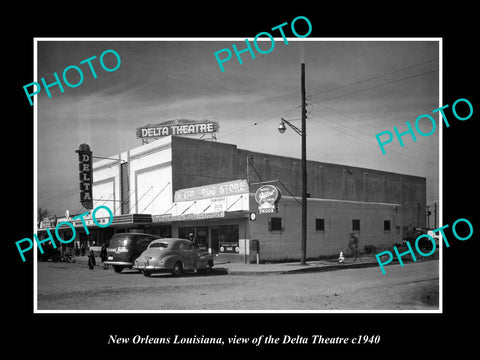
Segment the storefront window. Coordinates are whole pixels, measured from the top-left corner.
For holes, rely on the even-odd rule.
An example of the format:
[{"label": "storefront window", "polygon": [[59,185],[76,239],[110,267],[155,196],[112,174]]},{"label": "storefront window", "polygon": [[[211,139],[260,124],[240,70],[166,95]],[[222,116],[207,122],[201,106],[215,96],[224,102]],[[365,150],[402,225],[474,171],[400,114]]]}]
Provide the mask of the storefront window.
[{"label": "storefront window", "polygon": [[211,238],[212,248],[214,253],[239,253],[239,225],[226,225],[217,227],[211,229]]},{"label": "storefront window", "polygon": [[185,239],[193,240],[194,244],[200,249],[204,250],[208,250],[208,227],[183,227],[179,229],[179,237]]},{"label": "storefront window", "polygon": [[163,225],[158,227],[152,228],[152,233],[161,237],[162,238],[170,238],[172,237],[172,233],[171,226],[169,225]]}]

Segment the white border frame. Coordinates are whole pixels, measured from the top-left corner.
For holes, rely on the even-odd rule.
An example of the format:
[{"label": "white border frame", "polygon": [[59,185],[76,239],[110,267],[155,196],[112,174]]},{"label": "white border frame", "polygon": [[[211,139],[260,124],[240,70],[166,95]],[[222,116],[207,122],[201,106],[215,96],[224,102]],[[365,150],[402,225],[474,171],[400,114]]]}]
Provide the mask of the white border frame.
[{"label": "white border frame", "polygon": [[[235,314],[239,313],[268,314],[274,313],[287,314],[347,313],[357,314],[362,313],[413,313],[417,314],[426,313],[443,314],[443,243],[440,237],[439,244],[439,310],[433,310],[233,310],[114,310],[38,310],[38,294],[37,251],[33,250],[34,283],[33,300],[34,313],[110,313],[170,313],[186,313],[205,314],[220,313]],[[86,37],[73,38],[65,37],[57,37],[45,38],[33,38],[34,54],[34,62],[33,66],[34,82],[38,82],[37,66],[38,62],[38,42],[43,41],[136,41],[220,41],[253,41],[254,37],[197,38],[185,37],[179,38],[175,37],[163,38],[134,37],[120,38],[102,37],[98,38]],[[443,106],[443,37],[345,37],[323,38],[319,37],[293,38],[287,37],[288,42],[307,41],[386,41],[438,41],[439,45],[439,107]],[[37,152],[38,124],[38,116],[37,95],[35,95],[34,108],[34,175],[33,179],[34,185],[34,221],[33,228],[37,230],[37,197],[38,193],[37,184],[37,167],[38,156]],[[443,126],[439,126],[439,227],[443,226],[443,181],[442,177],[443,165]],[[256,41],[271,41],[267,38],[260,38]],[[275,37],[274,41],[283,41],[282,37]]]}]

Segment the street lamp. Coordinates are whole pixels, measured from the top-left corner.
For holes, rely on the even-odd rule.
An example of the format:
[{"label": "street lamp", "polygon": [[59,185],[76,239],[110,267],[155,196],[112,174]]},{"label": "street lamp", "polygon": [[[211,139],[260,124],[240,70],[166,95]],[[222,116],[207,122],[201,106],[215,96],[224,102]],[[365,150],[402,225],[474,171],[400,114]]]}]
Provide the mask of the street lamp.
[{"label": "street lamp", "polygon": [[279,132],[282,134],[286,131],[286,124],[299,135],[301,136],[302,142],[302,155],[301,159],[302,167],[302,225],[301,248],[301,265],[306,265],[306,253],[307,231],[307,177],[306,154],[306,105],[305,82],[305,64],[301,63],[301,88],[302,124],[301,130],[285,119],[281,118],[281,122],[278,127]]},{"label": "street lamp", "polygon": [[283,118],[281,118],[281,122],[278,127],[278,130],[281,134],[285,133],[286,129],[285,123],[286,124],[291,128],[298,134],[301,136],[303,136],[302,134],[302,130],[297,127],[291,123],[287,120]]}]

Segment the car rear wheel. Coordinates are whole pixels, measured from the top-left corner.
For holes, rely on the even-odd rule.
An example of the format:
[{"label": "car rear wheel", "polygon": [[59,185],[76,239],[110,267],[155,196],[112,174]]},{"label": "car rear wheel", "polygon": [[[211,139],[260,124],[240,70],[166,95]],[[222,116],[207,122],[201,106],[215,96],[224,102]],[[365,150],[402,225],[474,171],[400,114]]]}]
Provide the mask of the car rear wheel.
[{"label": "car rear wheel", "polygon": [[142,273],[145,277],[150,277],[152,274],[152,272],[147,270],[143,270]]},{"label": "car rear wheel", "polygon": [[118,273],[119,273],[123,270],[123,266],[115,265],[113,267],[115,272]]},{"label": "car rear wheel", "polygon": [[181,262],[179,261],[177,261],[174,265],[171,271],[172,276],[177,276],[181,275],[183,271],[183,267]]}]

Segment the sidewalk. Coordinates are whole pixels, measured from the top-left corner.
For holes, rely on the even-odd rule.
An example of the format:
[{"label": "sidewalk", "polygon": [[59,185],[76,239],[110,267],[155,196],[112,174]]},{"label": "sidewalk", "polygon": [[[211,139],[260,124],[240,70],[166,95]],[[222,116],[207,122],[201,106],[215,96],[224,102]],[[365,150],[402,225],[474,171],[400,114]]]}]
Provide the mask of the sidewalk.
[{"label": "sidewalk", "polygon": [[[225,271],[231,275],[265,275],[278,274],[301,273],[311,272],[328,271],[352,268],[360,268],[378,266],[378,263],[373,255],[360,256],[356,261],[347,257],[343,263],[338,263],[337,259],[307,261],[306,265],[301,265],[300,262],[258,264],[252,264],[225,262],[214,262],[214,271]],[[77,256],[75,263],[88,265],[88,256]],[[99,257],[95,257],[97,267],[104,266]]]},{"label": "sidewalk", "polygon": [[[344,263],[339,263],[337,259],[315,260],[307,261],[306,265],[301,265],[300,262],[256,264],[252,264],[225,262],[214,262],[214,271],[225,271],[231,275],[261,275],[284,274],[289,274],[315,272],[330,271],[346,269],[354,269],[379,266],[374,254],[360,254],[359,258],[355,261],[351,258],[345,258]],[[427,257],[421,257],[417,258],[417,262],[438,259],[438,248],[434,255]],[[76,263],[88,265],[88,256],[80,256],[76,258]],[[103,266],[99,257],[96,257],[96,266]],[[389,265],[398,264],[396,257]],[[408,258],[403,259],[404,263],[411,262]]]},{"label": "sidewalk", "polygon": [[301,265],[300,262],[279,263],[259,264],[229,263],[216,263],[214,268],[218,269],[223,268],[231,275],[251,275],[290,274],[338,270],[342,269],[357,268],[364,268],[366,267],[379,266],[375,258],[370,256],[368,257],[359,257],[356,262],[352,259],[345,259],[343,263],[339,263],[337,259],[323,260],[317,260],[307,261],[305,265]]}]

